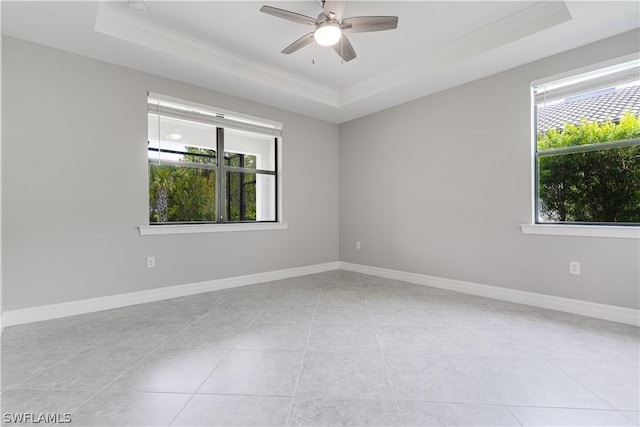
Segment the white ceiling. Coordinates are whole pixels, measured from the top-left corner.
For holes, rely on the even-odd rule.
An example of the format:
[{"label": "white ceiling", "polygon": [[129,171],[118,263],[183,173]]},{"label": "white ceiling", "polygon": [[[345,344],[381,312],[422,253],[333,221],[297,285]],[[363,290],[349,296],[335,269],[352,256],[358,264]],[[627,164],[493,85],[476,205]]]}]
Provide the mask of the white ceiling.
[{"label": "white ceiling", "polygon": [[344,16],[394,15],[399,17],[398,30],[348,35],[359,57],[344,64],[332,49],[312,44],[291,55],[279,54],[284,48],[312,28],[258,12],[263,3],[316,18],[321,9],[318,1],[145,1],[147,9],[143,15],[128,7],[127,1],[93,2],[29,2],[1,1],[3,34],[205,87],[338,123],[349,120],[541,58],[640,27],[640,2],[556,1],[349,1]]}]

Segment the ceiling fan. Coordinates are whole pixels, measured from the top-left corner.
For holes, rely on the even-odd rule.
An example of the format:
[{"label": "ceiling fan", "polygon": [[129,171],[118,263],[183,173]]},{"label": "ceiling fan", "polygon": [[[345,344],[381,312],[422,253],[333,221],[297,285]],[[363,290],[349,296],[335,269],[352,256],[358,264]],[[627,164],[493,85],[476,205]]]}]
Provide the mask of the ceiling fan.
[{"label": "ceiling fan", "polygon": [[332,46],[336,53],[346,62],[356,58],[355,50],[344,33],[354,33],[380,31],[397,29],[398,16],[363,16],[342,18],[346,4],[346,0],[319,0],[323,10],[316,18],[269,6],[262,6],[261,12],[284,19],[298,23],[314,26],[315,30],[303,36],[284,49],[281,53],[290,54],[315,41],[321,46]]}]

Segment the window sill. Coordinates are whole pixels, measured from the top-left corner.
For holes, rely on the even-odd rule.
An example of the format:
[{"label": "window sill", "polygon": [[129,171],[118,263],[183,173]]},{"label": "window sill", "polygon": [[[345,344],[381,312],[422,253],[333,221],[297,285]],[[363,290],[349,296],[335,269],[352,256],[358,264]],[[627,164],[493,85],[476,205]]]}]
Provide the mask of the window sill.
[{"label": "window sill", "polygon": [[272,223],[245,223],[223,224],[185,224],[169,225],[139,226],[139,235],[156,235],[179,234],[209,233],[216,232],[229,232],[250,231],[271,230],[288,229],[288,223],[284,222],[276,222]]},{"label": "window sill", "polygon": [[522,224],[520,226],[523,234],[551,235],[564,236],[598,237],[613,238],[619,238],[640,239],[640,227],[634,226],[610,226],[588,225],[545,224]]}]

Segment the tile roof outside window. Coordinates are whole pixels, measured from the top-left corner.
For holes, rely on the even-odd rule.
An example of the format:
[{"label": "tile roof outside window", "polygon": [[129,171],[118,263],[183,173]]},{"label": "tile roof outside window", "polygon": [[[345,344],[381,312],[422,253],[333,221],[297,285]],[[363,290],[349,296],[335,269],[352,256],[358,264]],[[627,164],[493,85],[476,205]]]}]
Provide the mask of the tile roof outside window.
[{"label": "tile roof outside window", "polygon": [[617,90],[613,88],[596,91],[591,93],[567,98],[562,102],[545,106],[540,103],[537,110],[537,131],[545,132],[552,128],[561,129],[566,122],[578,125],[583,118],[603,122],[609,119],[615,122],[627,111],[635,115],[640,115],[640,85],[634,85]]}]

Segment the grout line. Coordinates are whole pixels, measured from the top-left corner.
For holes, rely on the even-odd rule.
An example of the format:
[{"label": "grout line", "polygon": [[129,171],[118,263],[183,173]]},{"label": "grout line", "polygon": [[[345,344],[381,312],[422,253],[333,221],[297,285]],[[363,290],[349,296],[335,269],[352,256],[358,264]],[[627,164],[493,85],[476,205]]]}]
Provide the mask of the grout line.
[{"label": "grout line", "polygon": [[611,407],[609,410],[619,410],[615,406],[606,400],[597,393],[585,386],[582,382],[575,378],[559,366],[554,363],[552,358],[543,357],[542,359],[548,362],[580,386]]},{"label": "grout line", "polygon": [[392,393],[398,415],[399,415],[402,426],[406,425],[401,411],[399,405],[394,385],[392,381],[384,354],[381,347],[380,342],[377,331],[374,324],[370,306],[368,302],[368,299],[361,280],[361,285],[363,289],[363,293],[365,298],[365,303],[373,331],[376,339],[378,350],[381,356],[387,377]]},{"label": "grout line", "polygon": [[[9,390],[20,390],[19,385],[45,371],[52,369],[72,357],[86,350],[93,348],[107,350],[111,348],[120,348],[137,349],[143,352],[149,350],[139,361],[123,371],[113,380],[97,392],[91,394],[92,390],[66,390],[88,392],[90,396],[74,408],[75,412],[96,396],[146,360],[191,325],[222,305],[244,305],[242,304],[222,304],[218,301],[207,304],[208,310],[183,325],[178,331],[157,347],[106,346],[102,345],[86,345],[49,367],[38,370],[11,388],[0,390],[1,394]],[[245,329],[237,334],[232,346],[227,349],[218,349],[226,352],[207,377],[193,393],[153,392],[143,392],[127,390],[119,391],[119,393],[156,393],[190,395],[190,397],[174,417],[169,425],[173,424],[197,394],[216,395],[228,395],[223,393],[198,393],[231,351],[235,350],[240,336],[257,323],[257,319],[274,303],[275,298],[271,298],[266,302],[255,306],[258,310],[256,315]],[[302,372],[310,343],[310,337],[316,324],[317,312],[321,304],[322,293],[329,281],[324,277],[313,307],[313,314],[310,324],[304,349],[287,417],[287,423],[289,423]],[[383,361],[388,380],[392,390],[393,397],[401,422],[405,423],[399,407],[399,403],[372,316],[371,306],[368,300],[364,285],[365,277],[355,272],[359,286],[364,298],[370,324],[373,328],[377,343],[378,349]],[[586,390],[610,406],[610,409],[556,407],[564,409],[575,409],[599,411],[615,411],[619,413],[625,418],[635,422],[621,410],[616,408],[608,402],[554,363],[552,358],[545,357],[542,353],[536,352],[534,357],[547,361]],[[522,424],[511,410],[516,407],[555,408],[551,406],[519,405],[506,405],[500,397],[495,395],[501,404],[484,404],[464,402],[432,402],[437,403],[468,405],[481,405],[501,407],[505,407],[518,423]],[[140,321],[161,322],[159,321],[146,319],[128,319],[129,325]],[[299,350],[279,350],[243,349],[243,351],[294,351],[299,352]],[[26,390],[66,391],[59,389],[21,388]],[[326,399],[320,398],[320,400],[340,400],[369,401],[372,399]],[[282,294],[283,289],[276,291],[266,292],[275,297]],[[74,346],[62,346],[43,344],[42,347],[50,347],[65,348]],[[9,353],[27,346],[27,342],[12,349]],[[124,326],[111,334],[117,334],[128,326]],[[486,383],[481,374],[475,374],[482,382]],[[42,335],[47,338],[56,331]],[[424,310],[424,306],[420,304],[417,308]],[[468,354],[461,356],[468,359]],[[253,396],[264,396],[258,393]],[[273,395],[275,397],[290,397]],[[38,340],[32,339],[28,343]],[[420,400],[416,402],[430,402]],[[339,307],[348,308],[348,305]],[[416,300],[412,294],[411,299]],[[238,394],[227,394],[236,396]]]},{"label": "grout line", "polygon": [[516,420],[521,427],[524,426],[523,422],[519,419],[509,406],[505,405],[503,405],[514,419]]},{"label": "grout line", "polygon": [[168,425],[168,426],[172,426],[184,410],[198,393],[203,386],[209,379],[220,365],[226,358],[230,352],[234,350],[237,344],[238,338],[246,332],[256,321],[260,316],[266,309],[268,302],[265,302],[261,307],[260,311],[243,331],[237,334],[236,338],[232,347],[228,349],[225,354],[220,360],[209,374],[202,382],[200,385],[183,406],[176,414]]},{"label": "grout line", "polygon": [[312,318],[310,324],[304,349],[294,388],[292,395],[290,404],[286,420],[286,425],[289,425],[291,413],[293,408],[294,403],[297,390],[304,365],[306,357],[311,334],[312,333],[315,322],[316,315],[322,294],[322,290],[324,287],[324,282],[323,282],[317,297]]},{"label": "grout line", "polygon": [[[207,311],[190,322],[187,323],[180,329],[159,345],[153,349],[130,367],[121,372],[117,377],[89,397],[78,405],[70,412],[73,413],[79,409],[89,401],[113,384],[133,369],[138,366],[150,356],[155,353],[189,326],[207,314],[210,310]],[[124,326],[123,328],[113,333],[115,334],[126,328]],[[131,324],[135,324],[137,320],[131,320]],[[121,391],[121,393],[133,392],[137,391]],[[109,346],[102,346],[102,348],[109,348]],[[131,347],[119,347],[122,348],[133,348]],[[143,321],[150,321],[148,320],[140,320]],[[152,304],[151,302],[146,304]]]},{"label": "grout line", "polygon": [[[144,361],[150,356],[159,350],[163,346],[172,339],[179,333],[183,331],[186,327],[196,321],[194,320],[186,325],[180,331],[173,335],[168,339],[161,344],[156,347],[127,369],[123,371],[110,382],[103,387],[99,390],[92,394],[85,400],[69,412],[73,414],[75,412],[92,399],[104,391],[110,386],[121,378],[126,374]],[[128,390],[130,391],[120,391],[120,393],[139,393],[141,392],[134,391]],[[133,347],[119,347],[122,348],[135,348]],[[110,347],[102,347],[106,349]],[[185,394],[184,392],[179,394]]]},{"label": "grout line", "polygon": [[638,425],[635,420],[631,418],[631,417],[624,413],[624,411],[631,412],[637,412],[639,411],[627,410],[618,410],[618,411],[621,415],[627,419],[629,419],[633,424]]},{"label": "grout line", "polygon": [[[19,389],[21,384],[25,383],[25,382],[39,374],[54,368],[62,363],[66,360],[78,354],[88,347],[81,347],[80,349],[70,354],[59,361],[50,366],[50,367],[38,369],[30,375],[29,375],[18,383],[10,387],[6,388],[6,390],[10,389]],[[50,347],[65,348],[68,346],[41,346],[44,347]],[[1,387],[0,383],[0,391],[6,391]]]}]

